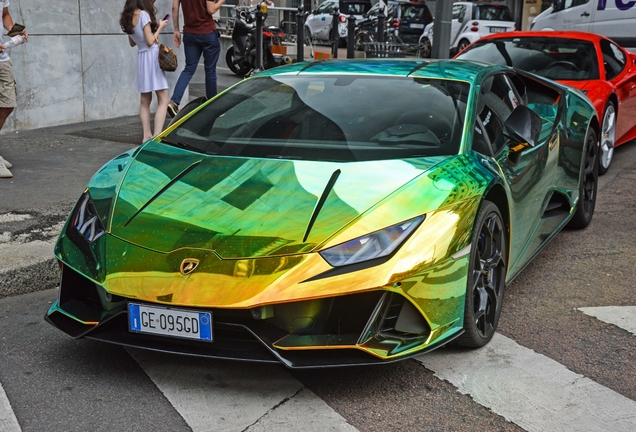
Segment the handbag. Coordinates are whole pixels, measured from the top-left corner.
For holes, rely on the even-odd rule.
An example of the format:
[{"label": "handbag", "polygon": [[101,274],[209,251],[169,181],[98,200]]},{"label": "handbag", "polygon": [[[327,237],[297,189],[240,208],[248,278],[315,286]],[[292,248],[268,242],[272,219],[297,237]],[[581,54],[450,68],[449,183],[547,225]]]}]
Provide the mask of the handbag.
[{"label": "handbag", "polygon": [[163,44],[159,44],[159,53],[158,57],[159,65],[162,70],[171,72],[176,70],[178,65],[176,52],[174,50]]}]

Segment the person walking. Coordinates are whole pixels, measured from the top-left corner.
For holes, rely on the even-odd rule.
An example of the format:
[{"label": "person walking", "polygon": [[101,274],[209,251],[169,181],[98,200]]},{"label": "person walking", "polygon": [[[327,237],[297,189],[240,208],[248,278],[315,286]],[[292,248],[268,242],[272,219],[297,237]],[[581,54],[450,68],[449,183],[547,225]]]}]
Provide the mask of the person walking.
[{"label": "person walking", "polygon": [[[140,108],[139,112],[143,130],[143,138],[142,143],[159,134],[163,129],[169,100],[168,95],[168,82],[164,71],[160,68],[158,58],[159,53],[158,36],[162,30],[168,23],[167,19],[156,22],[154,0],[126,0],[120,19],[120,25],[122,29],[128,36],[129,43],[131,47],[137,46],[138,50],[137,59],[137,68],[136,87],[140,94]],[[157,96],[158,104],[154,119],[154,135],[151,131],[150,122],[150,108],[153,90]]]},{"label": "person walking", "polygon": [[195,72],[201,55],[203,55],[205,72],[206,98],[211,98],[217,94],[217,84],[216,67],[221,48],[220,41],[220,35],[217,29],[213,16],[225,2],[225,0],[173,0],[172,13],[174,28],[174,44],[178,49],[183,41],[179,27],[179,8],[180,4],[184,16],[183,39],[185,58],[185,66],[178,79],[172,96],[168,106],[168,114],[174,117],[178,112],[180,103],[186,88]]},{"label": "person walking", "polygon": [[[4,36],[0,41],[0,130],[2,129],[8,116],[12,113],[17,104],[17,94],[15,80],[13,72],[12,63],[5,49]],[[0,0],[0,7],[2,11],[2,26],[8,31],[12,30],[14,23],[8,9],[9,5],[9,0]],[[0,178],[12,178],[13,176],[9,169],[12,165],[0,156]],[[23,28],[18,34],[21,35],[28,41],[28,35]]]}]

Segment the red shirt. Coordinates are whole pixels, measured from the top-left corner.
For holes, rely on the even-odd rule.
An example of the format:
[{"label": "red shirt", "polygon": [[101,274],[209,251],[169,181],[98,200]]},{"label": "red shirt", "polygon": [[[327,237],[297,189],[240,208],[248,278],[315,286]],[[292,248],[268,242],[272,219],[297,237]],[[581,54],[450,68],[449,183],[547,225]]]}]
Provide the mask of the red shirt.
[{"label": "red shirt", "polygon": [[207,11],[206,4],[206,0],[180,0],[184,18],[183,33],[204,34],[208,34],[214,32],[217,28],[213,18]]}]

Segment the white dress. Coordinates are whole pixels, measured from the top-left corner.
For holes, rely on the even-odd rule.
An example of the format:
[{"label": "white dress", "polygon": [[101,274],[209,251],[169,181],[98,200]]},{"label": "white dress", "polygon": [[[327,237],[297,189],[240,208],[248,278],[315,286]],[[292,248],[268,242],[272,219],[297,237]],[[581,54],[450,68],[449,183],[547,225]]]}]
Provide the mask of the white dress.
[{"label": "white dress", "polygon": [[142,10],[139,17],[139,22],[134,28],[133,34],[129,35],[138,47],[137,62],[137,79],[136,84],[137,90],[141,93],[146,93],[169,88],[168,82],[164,71],[160,68],[158,60],[159,48],[157,42],[148,48],[145,38],[143,28],[150,23],[150,17],[148,13]]}]

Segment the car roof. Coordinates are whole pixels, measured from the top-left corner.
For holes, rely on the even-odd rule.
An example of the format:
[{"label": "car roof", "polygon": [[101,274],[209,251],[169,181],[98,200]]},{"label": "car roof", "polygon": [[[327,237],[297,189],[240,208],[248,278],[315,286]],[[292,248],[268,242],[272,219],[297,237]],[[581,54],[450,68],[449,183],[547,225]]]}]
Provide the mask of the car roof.
[{"label": "car roof", "polygon": [[330,59],[310,62],[296,63],[267,70],[256,76],[296,75],[313,75],[318,74],[384,76],[444,79],[463,81],[473,84],[480,80],[479,76],[493,71],[509,69],[508,67],[467,60],[436,60],[414,59]]},{"label": "car roof", "polygon": [[572,39],[596,42],[602,39],[609,40],[609,39],[601,35],[586,32],[576,31],[517,31],[513,32],[501,33],[487,35],[480,40],[497,39],[503,38],[506,39],[520,37],[518,38],[529,37],[544,37],[553,38]]}]

